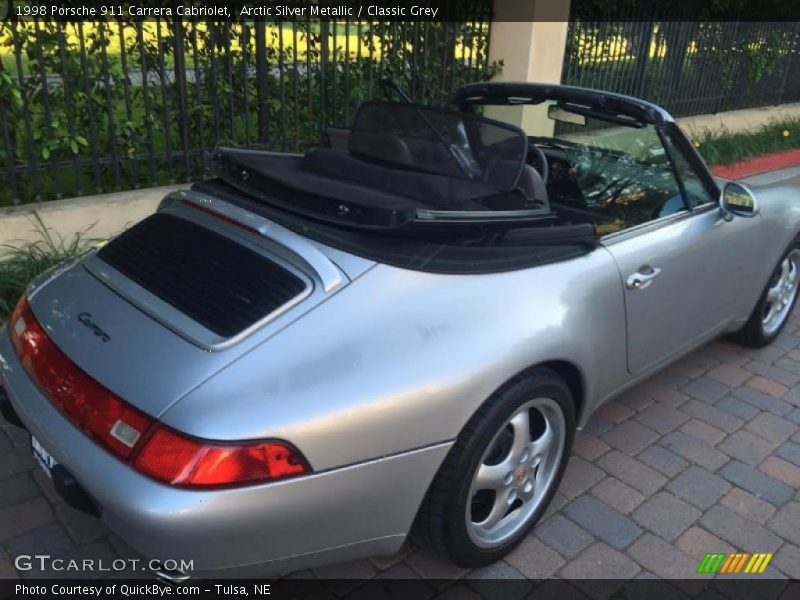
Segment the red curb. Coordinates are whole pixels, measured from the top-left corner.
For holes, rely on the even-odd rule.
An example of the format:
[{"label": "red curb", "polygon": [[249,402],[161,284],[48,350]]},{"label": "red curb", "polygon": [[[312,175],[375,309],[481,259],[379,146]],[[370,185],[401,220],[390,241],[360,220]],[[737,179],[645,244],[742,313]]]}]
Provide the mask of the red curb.
[{"label": "red curb", "polygon": [[736,179],[769,171],[800,165],[800,149],[794,149],[757,157],[740,162],[728,165],[717,165],[710,168],[712,173],[717,176],[730,179]]}]

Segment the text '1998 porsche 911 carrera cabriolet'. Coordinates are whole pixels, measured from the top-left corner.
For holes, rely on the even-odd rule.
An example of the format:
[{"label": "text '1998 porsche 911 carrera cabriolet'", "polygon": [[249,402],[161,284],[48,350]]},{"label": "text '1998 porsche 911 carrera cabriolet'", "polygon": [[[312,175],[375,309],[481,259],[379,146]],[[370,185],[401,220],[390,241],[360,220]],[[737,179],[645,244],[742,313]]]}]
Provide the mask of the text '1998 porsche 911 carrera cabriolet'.
[{"label": "text '1998 porsche 911 carrera cabriolet'", "polygon": [[[351,129],[329,129],[327,145],[302,155],[217,147],[207,159],[214,178],[166,197],[155,213],[99,248],[34,280],[0,335],[0,376],[7,396],[3,412],[30,431],[36,454],[70,504],[96,514],[147,558],[186,557],[202,573],[257,566],[264,575],[397,550],[411,534],[463,566],[485,565],[507,554],[537,524],[560,482],[576,431],[600,404],[707,341],[726,333],[751,346],[767,345],[782,331],[796,301],[800,260],[800,203],[795,190],[777,185],[753,191],[738,183],[716,181],[666,110],[647,102],[612,93],[562,86],[520,83],[467,84],[454,95],[452,109],[374,100],[360,106]],[[524,108],[543,129],[530,132],[487,116]]]}]

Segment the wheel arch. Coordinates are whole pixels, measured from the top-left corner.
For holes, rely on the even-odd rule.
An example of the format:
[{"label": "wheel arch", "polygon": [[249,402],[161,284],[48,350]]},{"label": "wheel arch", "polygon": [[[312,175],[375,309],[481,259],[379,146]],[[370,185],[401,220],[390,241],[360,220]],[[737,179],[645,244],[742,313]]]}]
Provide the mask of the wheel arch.
[{"label": "wheel arch", "polygon": [[575,422],[580,424],[585,406],[586,391],[585,378],[583,372],[574,362],[563,359],[553,359],[535,363],[516,374],[499,386],[494,391],[485,401],[519,381],[531,377],[537,369],[545,368],[551,370],[565,382],[571,393],[575,410]]}]

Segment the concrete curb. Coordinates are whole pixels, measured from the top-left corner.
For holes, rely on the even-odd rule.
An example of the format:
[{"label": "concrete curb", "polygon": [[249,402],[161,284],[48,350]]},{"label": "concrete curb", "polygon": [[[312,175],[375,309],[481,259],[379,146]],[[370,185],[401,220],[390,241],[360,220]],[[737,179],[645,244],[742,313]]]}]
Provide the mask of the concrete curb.
[{"label": "concrete curb", "polygon": [[800,164],[800,149],[793,149],[752,158],[744,161],[728,165],[717,165],[710,168],[711,172],[717,176],[729,179],[737,179],[767,172],[789,168]]},{"label": "concrete curb", "polygon": [[[90,196],[51,202],[29,204],[0,210],[0,246],[5,245],[18,246],[39,239],[33,219],[33,212],[38,214],[47,228],[55,234],[69,239],[78,232],[85,232],[86,237],[97,238],[107,238],[117,234],[144,218],[153,212],[163,197],[173,190],[185,188],[190,184],[181,184],[160,187]],[[4,250],[0,248],[0,256]]]}]

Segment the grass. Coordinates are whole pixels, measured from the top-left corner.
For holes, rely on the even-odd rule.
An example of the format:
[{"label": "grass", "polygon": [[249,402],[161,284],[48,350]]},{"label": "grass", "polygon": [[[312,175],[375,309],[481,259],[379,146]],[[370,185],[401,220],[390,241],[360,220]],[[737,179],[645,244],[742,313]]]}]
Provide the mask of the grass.
[{"label": "grass", "polygon": [[726,128],[722,128],[714,130],[704,129],[699,135],[695,135],[692,142],[709,165],[732,164],[751,158],[782,151],[800,148],[800,117],[775,119],[758,128],[732,132]]},{"label": "grass", "polygon": [[72,235],[66,238],[48,229],[37,213],[33,213],[32,220],[39,238],[35,241],[16,246],[7,244],[0,246],[0,305],[0,321],[7,319],[19,298],[24,292],[31,280],[40,274],[64,261],[80,256],[96,245],[98,240],[87,236],[87,230]]}]

